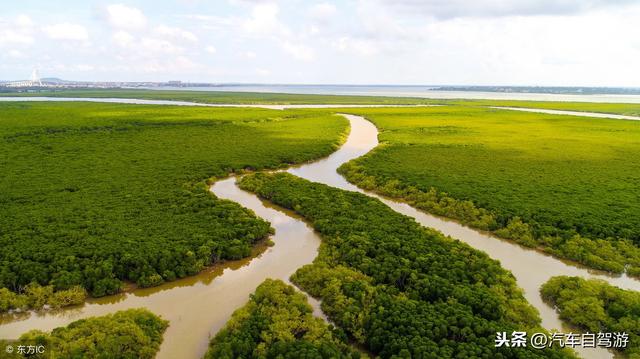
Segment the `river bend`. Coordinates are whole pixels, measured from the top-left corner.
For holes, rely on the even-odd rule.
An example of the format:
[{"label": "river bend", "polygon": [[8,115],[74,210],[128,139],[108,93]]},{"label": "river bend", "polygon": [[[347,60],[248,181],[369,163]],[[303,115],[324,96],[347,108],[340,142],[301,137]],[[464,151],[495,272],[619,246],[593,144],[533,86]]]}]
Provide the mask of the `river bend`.
[{"label": "river bend", "polygon": [[[31,329],[49,330],[89,316],[99,316],[130,308],[144,307],[170,321],[158,358],[200,358],[206,351],[209,337],[217,332],[226,322],[234,310],[243,305],[258,285],[266,278],[276,278],[288,281],[289,276],[298,268],[313,261],[317,254],[321,239],[301,218],[290,211],[275,207],[238,188],[234,176],[212,184],[211,191],[220,198],[231,200],[254,211],[256,215],[270,222],[277,232],[271,238],[275,245],[267,248],[255,257],[216,266],[193,277],[185,278],[153,288],[139,289],[113,296],[89,300],[85,305],[58,311],[31,312],[0,316],[0,338],[12,339]],[[513,273],[526,298],[541,314],[543,327],[568,331],[552,307],[543,302],[539,294],[539,287],[552,276],[565,275],[602,279],[618,287],[640,291],[640,281],[624,276],[614,276],[560,260],[545,254],[467,227],[456,222],[433,216],[417,210],[405,203],[387,198],[362,190],[345,180],[336,170],[342,164],[365,154],[378,145],[378,131],[373,124],[360,116],[344,115],[349,121],[351,128],[349,136],[341,148],[328,157],[314,162],[289,168],[288,172],[306,179],[377,198],[396,211],[413,218],[419,223],[462,241],[500,261],[503,267]],[[588,358],[609,358],[613,355],[605,350],[582,349],[579,354]],[[316,301],[312,301],[317,315],[321,315]]]}]

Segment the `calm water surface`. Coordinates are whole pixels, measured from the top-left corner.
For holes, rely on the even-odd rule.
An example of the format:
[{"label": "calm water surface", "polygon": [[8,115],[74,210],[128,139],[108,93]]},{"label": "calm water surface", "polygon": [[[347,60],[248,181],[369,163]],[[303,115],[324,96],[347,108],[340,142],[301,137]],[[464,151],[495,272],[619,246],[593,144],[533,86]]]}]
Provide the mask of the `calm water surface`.
[{"label": "calm water surface", "polygon": [[636,116],[621,115],[604,113],[573,111],[560,110],[542,109],[530,108],[510,107],[490,106],[490,108],[497,109],[528,112],[551,114],[564,115],[588,117],[605,118],[624,120],[640,120],[640,117]]},{"label": "calm water surface", "polygon": [[78,97],[26,97],[0,97],[0,102],[87,102],[110,103],[132,104],[145,105],[161,105],[184,106],[212,107],[257,108],[261,108],[278,110],[291,109],[298,109],[343,108],[347,107],[352,108],[368,108],[391,107],[431,107],[440,105],[400,105],[386,104],[382,105],[368,104],[354,104],[350,105],[340,104],[298,104],[280,105],[258,104],[215,104],[192,102],[187,101],[167,100],[134,99],[120,98],[92,98],[88,97],[84,98]]},{"label": "calm water surface", "polygon": [[448,91],[438,90],[433,86],[372,85],[246,85],[237,85],[223,84],[215,87],[176,87],[148,88],[159,91],[168,90],[215,91],[279,93],[300,94],[341,95],[381,96],[394,97],[411,97],[437,99],[474,99],[509,100],[556,101],[587,102],[632,103],[640,103],[640,95],[608,94],[574,94],[540,93],[495,92],[471,91]]}]

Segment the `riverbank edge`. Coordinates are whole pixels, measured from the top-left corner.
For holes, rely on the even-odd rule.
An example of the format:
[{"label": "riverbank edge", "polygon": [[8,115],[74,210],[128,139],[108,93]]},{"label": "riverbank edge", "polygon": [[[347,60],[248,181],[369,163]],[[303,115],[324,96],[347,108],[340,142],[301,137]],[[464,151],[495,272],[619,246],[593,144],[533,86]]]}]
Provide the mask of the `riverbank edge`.
[{"label": "riverbank edge", "polygon": [[[327,268],[331,250],[328,240],[329,236],[321,232],[315,227],[315,223],[294,207],[286,206],[261,192],[259,187],[252,183],[252,177],[261,175],[272,176],[279,174],[261,171],[253,173],[237,182],[237,186],[244,191],[251,192],[260,199],[280,208],[290,211],[301,217],[304,222],[309,224],[322,240],[320,244],[317,257],[310,263],[297,269],[290,277],[290,281],[297,289],[320,304],[320,309],[327,318],[328,323],[346,331],[346,328],[333,318],[330,309],[324,307],[327,298],[305,285],[301,277],[303,271]],[[531,302],[524,297],[523,289],[517,284],[516,279],[511,270],[505,268],[496,260],[489,257],[493,261],[497,261],[498,265],[512,283],[508,295],[510,304],[517,305],[516,300],[522,299],[526,310],[533,310],[536,323],[526,328],[532,332],[552,332],[542,326],[540,322],[540,312]],[[364,338],[349,337],[353,347],[360,347],[362,353],[375,357],[371,351],[365,346]],[[300,177],[293,174],[285,173],[284,175],[290,176],[296,180],[306,181],[315,185],[324,186],[346,192],[350,191]],[[417,224],[425,230],[443,238],[458,241],[453,238],[447,236],[438,230]],[[349,266],[339,265],[339,267],[344,268],[360,276],[370,279],[368,276]],[[487,253],[466,243],[462,242],[466,246],[487,256]],[[579,358],[575,352],[570,349],[564,352]],[[359,192],[352,192],[366,196],[370,199],[380,200]],[[401,216],[410,217],[390,209]],[[367,156],[370,152],[358,158]]]},{"label": "riverbank edge", "polygon": [[[64,98],[127,99],[170,101],[186,101],[201,105],[232,106],[285,106],[324,105],[340,105],[344,107],[351,105],[442,105],[492,107],[493,106],[557,110],[562,111],[588,112],[635,117],[640,116],[640,104],[631,102],[600,102],[561,100],[533,100],[458,98],[434,98],[410,96],[397,96],[338,94],[302,94],[278,92],[190,91],[186,90],[166,91],[132,89],[106,90],[95,91],[71,90],[62,90],[30,92],[0,92],[0,97],[14,98],[18,101],[25,97]],[[584,105],[598,105],[597,108],[587,109],[575,108]],[[352,103],[340,102],[344,99],[352,99]],[[236,98],[219,98],[226,95]],[[273,99],[274,96],[282,99]]]},{"label": "riverbank edge", "polygon": [[[525,247],[535,249],[560,259],[567,260],[594,269],[616,274],[626,274],[631,277],[640,279],[640,249],[636,247],[628,240],[617,239],[612,241],[601,239],[592,239],[576,235],[563,243],[563,247],[555,248],[548,244],[560,241],[561,237],[548,237],[536,238],[532,232],[530,225],[517,216],[510,219],[506,226],[498,226],[495,220],[495,214],[488,210],[477,206],[470,200],[462,200],[451,197],[445,192],[440,191],[433,187],[427,192],[405,183],[398,179],[393,179],[381,184],[375,176],[367,174],[365,168],[357,163],[363,158],[345,163],[336,170],[351,183],[364,190],[371,191],[379,195],[402,201],[415,208],[430,214],[450,219],[474,229],[487,232],[496,237],[514,242]],[[635,250],[631,257],[625,257],[625,260],[605,258],[600,255],[604,246],[609,246],[609,250],[621,255],[628,254],[629,250]],[[568,246],[583,248],[590,246],[594,249],[580,252],[580,256],[572,256],[562,250]],[[370,156],[388,146],[385,142],[381,144],[365,156]]]},{"label": "riverbank edge", "polygon": [[[76,286],[69,290],[51,290],[51,296],[68,297],[72,295],[74,299],[60,305],[52,305],[47,301],[35,307],[25,306],[14,308],[9,305],[7,310],[0,310],[0,316],[9,315],[19,315],[30,313],[35,314],[82,306],[92,299],[110,297],[128,293],[132,293],[139,289],[145,289],[159,286],[196,276],[203,273],[232,266],[240,262],[257,258],[272,245],[271,238],[275,232],[270,223],[259,217],[249,209],[242,207],[243,209],[251,212],[255,217],[268,223],[270,227],[269,231],[263,236],[257,239],[252,243],[251,252],[248,256],[236,259],[222,259],[203,266],[199,271],[193,274],[171,280],[164,279],[149,286],[141,286],[128,280],[121,280],[122,284],[119,291],[99,297],[93,297],[83,286]],[[337,136],[334,142],[328,146],[327,151],[318,157],[299,162],[291,163],[282,162],[275,166],[262,169],[259,171],[275,171],[298,167],[327,158],[343,145],[351,132],[351,127],[349,121],[338,113],[332,113],[332,115],[341,119],[345,124],[344,129]],[[216,182],[233,177],[239,178],[247,174],[257,172],[251,168],[243,168],[239,169],[232,169],[224,175],[211,177],[200,181],[184,184],[188,190],[203,190],[205,194],[216,200],[221,200],[210,191],[210,187]],[[20,296],[25,295],[6,289],[9,295]],[[53,285],[42,286],[38,285],[38,288],[47,289]],[[76,293],[82,290],[82,299]]]}]

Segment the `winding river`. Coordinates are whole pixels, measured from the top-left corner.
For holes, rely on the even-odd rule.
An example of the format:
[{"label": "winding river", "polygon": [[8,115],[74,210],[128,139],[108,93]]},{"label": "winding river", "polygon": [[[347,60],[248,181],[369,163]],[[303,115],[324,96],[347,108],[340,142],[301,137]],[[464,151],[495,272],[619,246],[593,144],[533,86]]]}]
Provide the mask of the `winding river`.
[{"label": "winding river", "polygon": [[[209,337],[217,332],[226,322],[234,310],[243,305],[258,285],[266,278],[278,278],[286,281],[297,268],[312,261],[317,255],[320,239],[310,226],[292,212],[275,207],[240,189],[235,185],[236,177],[231,177],[211,185],[211,191],[218,197],[231,200],[254,211],[256,215],[270,222],[276,231],[272,239],[275,245],[271,247],[259,246],[255,257],[216,266],[195,276],[164,284],[153,288],[139,289],[113,296],[89,300],[85,305],[58,311],[20,313],[0,316],[0,338],[14,338],[31,329],[50,330],[84,317],[104,315],[128,308],[145,307],[171,322],[157,358],[200,358],[206,351]],[[411,217],[424,226],[433,228],[485,252],[513,273],[527,300],[540,311],[543,326],[549,329],[572,330],[562,323],[554,309],[541,300],[538,290],[551,276],[568,275],[602,279],[618,287],[640,291],[640,281],[624,276],[614,276],[579,266],[469,228],[460,224],[424,213],[402,202],[382,197],[360,189],[347,181],[335,171],[341,164],[365,154],[378,145],[376,126],[360,116],[343,115],[350,121],[351,129],[348,139],[340,149],[328,157],[311,163],[289,168],[288,172],[312,181],[324,183],[341,189],[360,192],[377,198],[396,211]],[[610,352],[600,349],[580,349],[580,354],[587,358],[609,358],[613,356]],[[317,301],[311,300],[317,315],[321,316]]]},{"label": "winding river", "polygon": [[[300,177],[346,190],[359,192],[377,198],[397,212],[413,218],[423,226],[436,229],[445,234],[484,252],[494,259],[499,260],[502,266],[513,273],[519,286],[524,290],[524,296],[540,313],[543,327],[568,332],[576,330],[562,322],[553,307],[544,302],[539,293],[539,287],[554,276],[564,275],[603,279],[613,285],[626,289],[640,291],[640,281],[625,275],[614,276],[605,272],[589,269],[574,263],[558,259],[541,252],[496,237],[488,233],[475,230],[450,220],[434,216],[418,210],[403,202],[388,198],[363,190],[348,182],[335,171],[340,164],[335,162],[336,157],[340,158],[340,151],[330,158],[316,162],[313,166],[304,166],[289,169],[288,172]],[[352,144],[344,144],[354,146],[350,153],[364,154],[377,146],[377,129],[373,124],[359,116],[345,115],[350,120],[352,132],[349,138],[354,140]],[[611,358],[614,354],[602,349],[586,349],[578,348],[578,353],[585,358]]]}]

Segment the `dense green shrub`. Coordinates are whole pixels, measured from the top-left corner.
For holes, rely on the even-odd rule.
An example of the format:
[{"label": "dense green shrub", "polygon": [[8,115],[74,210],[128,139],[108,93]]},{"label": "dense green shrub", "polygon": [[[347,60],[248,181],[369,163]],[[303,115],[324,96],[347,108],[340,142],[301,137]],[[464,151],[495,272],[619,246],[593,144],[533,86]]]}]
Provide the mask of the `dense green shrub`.
[{"label": "dense green shrub", "polygon": [[439,215],[454,218],[475,228],[494,231],[499,236],[512,239],[525,246],[536,247],[558,256],[571,259],[595,268],[620,273],[627,267],[629,275],[638,275],[640,269],[640,187],[634,184],[640,182],[640,124],[636,121],[613,120],[505,111],[482,108],[448,106],[444,107],[401,109],[361,109],[349,111],[368,117],[380,130],[381,146],[370,153],[341,167],[340,172],[350,181],[361,187],[406,200],[417,208]]},{"label": "dense green shrub", "polygon": [[594,279],[587,280],[577,277],[560,276],[552,278],[542,286],[541,291],[543,298],[554,304],[559,312],[561,317],[571,323],[593,333],[604,332],[612,333],[617,332],[626,332],[629,336],[629,343],[624,352],[632,358],[640,358],[640,292],[620,289],[603,281]]},{"label": "dense green shrub", "polygon": [[315,158],[331,153],[339,143],[348,123],[344,118],[316,111],[283,111],[252,109],[208,108],[82,103],[0,103],[0,259],[0,287],[20,294],[32,282],[61,291],[80,285],[95,297],[118,292],[126,281],[136,282],[140,287],[151,286],[197,273],[205,266],[221,260],[246,257],[256,241],[270,235],[270,225],[236,203],[216,198],[210,191],[205,180],[248,169],[274,168]]},{"label": "dense green shrub", "polygon": [[81,304],[85,301],[86,294],[85,290],[79,286],[75,286],[68,289],[55,291],[53,285],[45,286],[41,286],[36,283],[31,283],[24,288],[23,292],[19,294],[11,291],[5,288],[0,288],[0,312],[11,310],[41,309],[45,305],[52,308],[59,308],[74,305]]},{"label": "dense green shrub", "polygon": [[489,358],[526,357],[571,357],[570,353],[553,350],[536,351],[529,348],[495,348],[494,340],[498,331],[539,330],[540,321],[535,309],[526,302],[512,275],[485,254],[435,231],[422,227],[413,220],[394,211],[378,200],[359,193],[350,192],[307,181],[285,173],[273,174],[258,173],[243,177],[239,185],[278,205],[294,210],[310,222],[323,238],[320,254],[314,264],[303,267],[294,274],[291,280],[312,295],[321,299],[323,311],[354,340],[381,357],[484,357]]},{"label": "dense green shrub", "polygon": [[327,325],[323,320],[313,316],[311,307],[307,302],[304,294],[297,292],[295,288],[278,280],[267,279],[256,290],[246,305],[235,311],[232,317],[222,330],[211,340],[210,348],[205,358],[217,359],[256,358],[360,358],[359,354],[342,341],[340,332]]},{"label": "dense green shrub", "polygon": [[141,358],[154,358],[161,344],[163,334],[168,326],[168,322],[161,319],[145,309],[132,309],[105,316],[82,319],[74,322],[65,327],[57,328],[50,333],[34,330],[22,335],[18,342],[38,343],[45,346],[47,355],[51,355],[52,358],[126,358],[134,359]]}]

